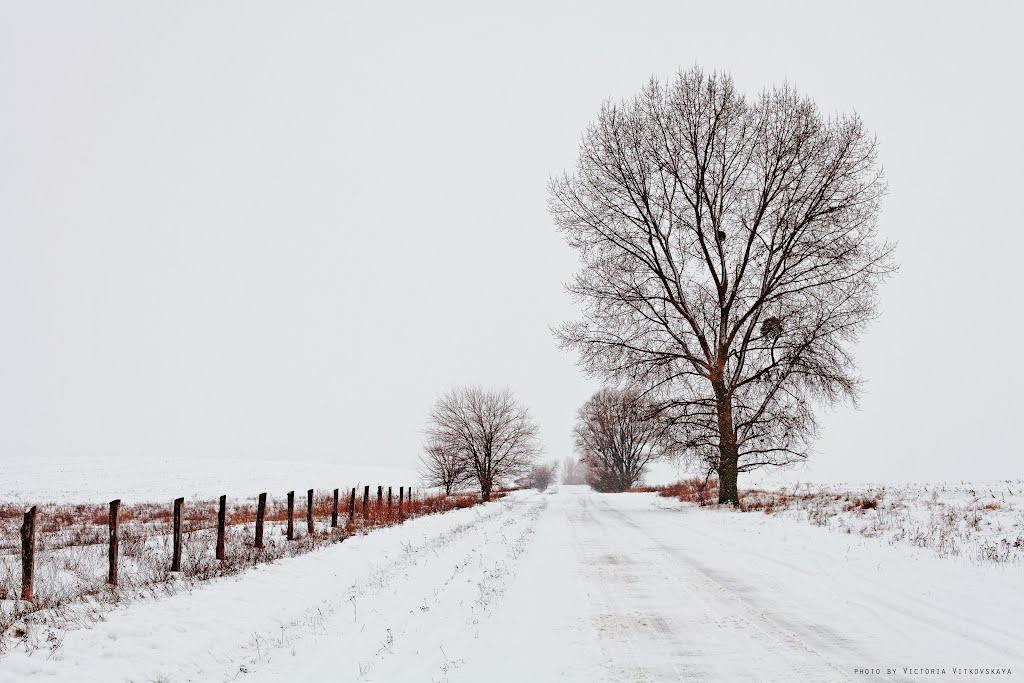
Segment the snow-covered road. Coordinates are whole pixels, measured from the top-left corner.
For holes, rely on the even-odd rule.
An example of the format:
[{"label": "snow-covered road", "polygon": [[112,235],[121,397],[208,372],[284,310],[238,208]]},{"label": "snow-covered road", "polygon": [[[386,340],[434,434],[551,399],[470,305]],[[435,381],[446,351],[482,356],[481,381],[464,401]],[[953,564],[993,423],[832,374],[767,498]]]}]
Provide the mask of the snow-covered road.
[{"label": "snow-covered road", "polygon": [[[35,676],[78,681],[274,681],[279,680],[462,681],[889,680],[958,680],[978,678],[975,674],[958,675],[953,669],[1011,668],[1011,676],[983,676],[985,680],[1013,679],[1024,660],[1022,569],[931,557],[929,553],[761,515],[691,508],[648,494],[600,495],[578,487],[562,487],[545,494],[522,494],[485,506],[417,520],[167,597],[117,607],[92,627],[55,634],[56,646],[12,653],[0,660],[0,681],[21,681]],[[859,669],[881,669],[879,677]]]},{"label": "snow-covered road", "polygon": [[908,670],[942,668],[954,679],[953,667],[1010,667],[1024,661],[1024,636],[1020,633],[1022,600],[1021,570],[964,565],[927,556],[909,557],[905,551],[803,525],[777,521],[763,515],[685,508],[629,496],[602,496],[583,493],[563,498],[572,527],[576,560],[583,569],[589,600],[589,620],[597,625],[609,679],[618,680],[838,680],[866,678],[861,669],[894,670],[891,679],[921,679]]}]

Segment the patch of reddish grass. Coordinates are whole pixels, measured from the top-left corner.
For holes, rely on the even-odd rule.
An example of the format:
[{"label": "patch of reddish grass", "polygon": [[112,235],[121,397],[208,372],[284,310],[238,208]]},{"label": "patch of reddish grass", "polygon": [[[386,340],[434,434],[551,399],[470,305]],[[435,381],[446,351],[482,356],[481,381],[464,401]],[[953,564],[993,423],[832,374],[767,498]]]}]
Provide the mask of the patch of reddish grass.
[{"label": "patch of reddish grass", "polygon": [[[477,494],[433,495],[414,495],[412,499],[404,498],[400,507],[396,490],[393,488],[390,506],[385,492],[379,505],[373,490],[363,515],[361,488],[356,498],[353,519],[349,519],[349,490],[339,490],[338,516],[339,525],[351,534],[358,530],[394,525],[412,517],[471,507],[481,502]],[[65,504],[47,503],[38,505],[37,530],[37,545],[41,550],[107,543],[108,504]],[[123,533],[138,534],[140,538],[172,533],[173,502],[122,504],[119,513],[119,523]],[[27,505],[0,502],[0,553],[17,553],[20,549],[20,528]],[[186,500],[183,509],[183,533],[188,534],[216,527],[219,502],[214,500]],[[255,524],[257,505],[254,499],[229,500],[226,512],[226,526]],[[331,518],[334,507],[333,490],[314,494],[313,518],[320,523]],[[268,524],[285,522],[288,516],[285,496],[268,499],[265,520]],[[307,509],[305,491],[296,493],[294,520],[297,529],[305,529]],[[500,498],[504,492],[494,492],[492,500]]]},{"label": "patch of reddish grass", "polygon": [[[307,492],[297,492],[294,513],[295,540],[284,540],[281,522],[288,520],[286,496],[277,496],[267,501],[265,547],[256,550],[253,544],[253,529],[257,506],[257,498],[228,500],[226,526],[239,527],[227,533],[227,555],[222,562],[212,558],[219,500],[185,500],[182,513],[184,554],[183,575],[197,581],[239,572],[257,564],[312,551],[355,534],[401,523],[420,516],[468,508],[481,503],[477,494],[427,495],[418,492],[411,499],[403,497],[401,506],[393,489],[390,505],[386,493],[379,502],[374,494],[363,508],[361,495],[357,497],[352,517],[348,509],[349,495],[339,496],[337,529],[329,526],[334,506],[333,491],[321,492],[313,496],[313,531],[307,531]],[[173,501],[123,504],[119,513],[121,552],[130,562],[131,579],[122,572],[122,584],[131,596],[167,580],[173,512]],[[36,599],[0,616],[0,640],[8,629],[31,613],[65,606],[71,602],[110,591],[103,581],[106,556],[95,549],[89,552],[43,555],[50,569],[74,575],[82,580],[46,582],[47,572],[37,576]],[[46,504],[37,505],[36,548],[42,551],[62,550],[77,546],[102,546],[108,542],[108,504]],[[10,555],[20,554],[20,527],[27,506],[6,502],[0,505],[0,553]],[[0,577],[0,598],[14,595],[17,588],[12,575]],[[504,492],[494,492],[492,501],[503,497]]]},{"label": "patch of reddish grass", "polygon": [[[478,503],[477,497],[474,493],[467,495],[459,495],[455,496],[454,504],[457,509],[462,509],[470,507]],[[500,498],[506,494],[492,494],[496,498]]]},{"label": "patch of reddish grass", "polygon": [[855,497],[847,503],[845,509],[848,511],[856,509],[857,510],[873,510],[878,508],[879,502],[879,497]]},{"label": "patch of reddish grass", "polygon": [[704,480],[699,478],[692,478],[663,486],[643,486],[630,489],[634,492],[653,492],[663,497],[675,498],[684,502],[692,502],[702,506],[717,501],[719,489],[717,479]]},{"label": "patch of reddish grass", "polygon": [[760,489],[750,489],[740,492],[740,502],[739,509],[746,512],[757,511],[762,511],[766,514],[771,515],[778,511],[786,509],[795,503],[809,500],[814,497],[813,494],[796,494],[785,491],[771,491]]},{"label": "patch of reddish grass", "polygon": [[[717,479],[704,480],[699,478],[692,478],[667,485],[637,487],[631,490],[635,492],[653,492],[661,496],[674,498],[684,502],[690,502],[703,506],[717,504],[719,489]],[[740,492],[740,500],[739,509],[744,512],[761,511],[769,515],[789,507],[797,502],[804,502],[814,498],[813,494],[796,494],[784,491],[772,491],[754,488]],[[878,500],[866,499],[857,499],[858,509],[874,509]]]}]

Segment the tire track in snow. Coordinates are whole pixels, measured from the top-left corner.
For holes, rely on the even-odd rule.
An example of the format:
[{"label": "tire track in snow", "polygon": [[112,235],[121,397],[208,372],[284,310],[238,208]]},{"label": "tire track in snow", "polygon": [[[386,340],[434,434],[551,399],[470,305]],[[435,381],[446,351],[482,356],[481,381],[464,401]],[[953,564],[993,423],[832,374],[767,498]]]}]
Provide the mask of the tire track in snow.
[{"label": "tire track in snow", "polygon": [[[998,642],[1018,639],[1019,635],[986,620],[973,618],[968,614],[945,607],[940,601],[926,600],[918,596],[907,594],[892,596],[885,602],[870,600],[873,592],[869,590],[863,595],[851,599],[848,582],[842,591],[837,589],[834,594],[837,599],[871,612],[881,621],[891,624],[893,615],[909,619],[914,622],[911,632],[922,627],[944,632],[955,632],[962,636],[984,641],[996,659],[1007,659],[1013,662],[1019,655],[1019,651]],[[736,543],[687,526],[686,532],[735,549],[739,553],[755,558],[759,561],[769,562],[806,577],[812,578],[817,574],[790,562],[766,554],[753,552]],[[873,576],[857,574],[857,579],[871,586],[874,580]],[[679,511],[678,507],[655,505],[655,509]],[[979,632],[986,632],[986,637],[979,637]],[[921,610],[930,614],[920,614]]]},{"label": "tire track in snow", "polygon": [[[625,513],[601,501],[600,508],[618,522],[647,539],[659,551],[676,559],[680,564],[693,570],[689,578],[701,587],[693,592],[715,595],[722,604],[733,603],[725,609],[732,613],[731,622],[741,630],[758,631],[758,640],[776,643],[774,649],[787,659],[798,677],[819,675],[822,668],[834,674],[832,680],[852,680],[849,673],[835,664],[836,649],[841,649],[852,657],[866,661],[864,653],[852,651],[853,646],[844,637],[822,624],[797,625],[771,614],[753,600],[750,592],[741,584],[716,572],[702,563],[699,559],[661,541],[648,526],[642,525]],[[816,661],[817,667],[807,668],[807,658]],[[805,657],[795,655],[794,650],[804,653]]]},{"label": "tire track in snow", "polygon": [[[702,563],[658,539],[648,527],[594,495],[578,496],[581,548],[586,562],[588,557],[587,545],[617,549],[635,557],[643,572],[639,575],[596,576],[592,599],[598,608],[628,622],[632,620],[640,638],[618,631],[602,633],[614,677],[638,681],[682,679],[715,680],[727,672],[709,670],[706,665],[732,651],[743,641],[756,647],[761,657],[774,659],[775,680],[820,678],[822,671],[829,671],[829,680],[851,680],[849,674],[834,663],[835,647],[849,648],[840,636],[827,644],[820,636],[777,619],[743,595],[745,588],[711,572]],[[622,660],[631,661],[633,666],[623,667]],[[637,620],[638,608],[644,620]],[[668,624],[669,633],[659,625]]]},{"label": "tire track in snow", "polygon": [[[395,655],[415,650],[421,669],[434,671],[433,679],[441,680],[459,665],[458,634],[479,627],[502,598],[507,581],[515,572],[515,561],[531,540],[538,516],[547,502],[539,496],[516,502],[505,500],[495,503],[495,509],[471,521],[433,535],[405,548],[401,562],[387,559],[369,566],[347,591],[322,602],[290,622],[285,630],[297,634],[253,655],[243,667],[254,674],[245,680],[276,680],[283,671],[292,677],[308,670],[313,675],[326,672],[352,680],[392,680],[388,668]],[[279,671],[288,647],[294,654]],[[336,657],[334,643],[345,655]],[[414,605],[397,611],[395,605]]]},{"label": "tire track in snow", "polygon": [[[647,641],[656,642],[659,648],[681,653],[686,651],[686,645],[667,621],[639,602],[633,594],[629,600],[620,594],[620,590],[644,581],[636,575],[634,564],[646,560],[621,551],[621,547],[613,546],[617,537],[594,513],[588,497],[578,508],[569,513],[575,542],[583,557],[585,569],[596,584],[589,591],[595,625],[601,638],[606,664],[616,680],[646,681],[663,680],[660,672],[654,670],[647,656],[650,647]],[[699,667],[684,666],[673,659],[669,664],[675,680],[702,678],[707,673]]]}]

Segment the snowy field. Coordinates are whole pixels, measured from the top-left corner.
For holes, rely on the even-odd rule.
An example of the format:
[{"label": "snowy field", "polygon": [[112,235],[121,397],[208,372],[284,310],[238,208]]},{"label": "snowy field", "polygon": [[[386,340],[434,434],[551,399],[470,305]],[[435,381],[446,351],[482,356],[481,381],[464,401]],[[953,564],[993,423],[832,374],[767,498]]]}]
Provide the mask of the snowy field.
[{"label": "snowy field", "polygon": [[80,458],[73,460],[32,460],[27,463],[7,463],[0,484],[0,503],[36,504],[47,502],[99,503],[119,498],[126,502],[152,502],[180,497],[210,499],[224,494],[234,497],[251,497],[263,491],[283,493],[290,490],[303,491],[310,487],[331,488],[341,485],[418,485],[418,477],[413,467],[357,466],[305,461],[211,458],[174,459],[164,460],[118,458]]},{"label": "snowy field", "polygon": [[[487,505],[422,518],[158,598],[111,605],[89,627],[53,631],[37,623],[0,662],[0,681],[47,680],[103,681],[340,680],[395,681],[958,680],[1009,680],[1024,671],[1024,640],[1020,628],[1024,604],[1024,572],[1019,561],[985,561],[964,554],[941,557],[932,549],[812,523],[796,509],[776,515],[699,507],[653,494],[596,494],[583,487],[560,487],[545,493],[521,492]],[[1009,675],[975,675],[957,669],[1010,669]]]},{"label": "snowy field", "polygon": [[974,482],[888,485],[800,484],[744,493],[744,508],[790,519],[797,519],[841,533],[879,539],[893,545],[905,545],[928,550],[939,556],[979,562],[1018,562],[1024,559],[1024,479],[982,483]]}]

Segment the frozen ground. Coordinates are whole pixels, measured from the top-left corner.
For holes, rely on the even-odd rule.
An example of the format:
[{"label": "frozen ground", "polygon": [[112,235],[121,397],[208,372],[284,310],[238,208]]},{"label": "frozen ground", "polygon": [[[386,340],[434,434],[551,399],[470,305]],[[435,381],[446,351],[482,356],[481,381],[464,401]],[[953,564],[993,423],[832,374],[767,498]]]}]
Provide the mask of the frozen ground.
[{"label": "frozen ground", "polygon": [[952,483],[851,485],[845,484],[799,484],[764,490],[748,490],[743,493],[743,505],[746,509],[791,519],[798,519],[842,533],[880,539],[894,545],[907,545],[931,550],[940,557],[957,557],[980,562],[1019,562],[1024,559],[1024,480],[1010,480],[987,483],[973,482]]},{"label": "frozen ground", "polygon": [[121,458],[80,458],[73,460],[33,460],[29,462],[6,463],[0,483],[0,501],[33,504],[53,501],[104,502],[120,497],[125,502],[151,502],[179,497],[209,499],[225,494],[234,497],[251,497],[262,491],[283,493],[290,490],[303,491],[310,487],[329,489],[340,485],[377,484],[400,486],[419,484],[414,468],[379,466],[356,466],[304,461],[214,458],[170,459],[161,460]]},{"label": "frozen ground", "polygon": [[[49,634],[43,626],[31,627],[28,640],[0,661],[0,680],[159,681],[281,680],[480,681],[871,680],[1007,679],[1020,674],[1024,648],[1020,627],[1024,598],[1021,564],[938,557],[932,552],[774,516],[699,508],[649,494],[595,494],[584,488],[562,487],[546,494],[522,493],[493,504],[420,519],[166,597],[116,606],[92,627]],[[957,675],[953,668],[1011,669],[1011,676]],[[864,668],[881,670],[881,677],[858,672]],[[921,669],[943,669],[945,674],[922,674]]]}]

